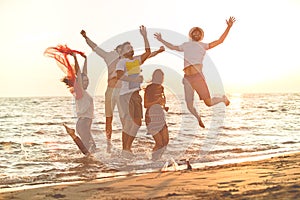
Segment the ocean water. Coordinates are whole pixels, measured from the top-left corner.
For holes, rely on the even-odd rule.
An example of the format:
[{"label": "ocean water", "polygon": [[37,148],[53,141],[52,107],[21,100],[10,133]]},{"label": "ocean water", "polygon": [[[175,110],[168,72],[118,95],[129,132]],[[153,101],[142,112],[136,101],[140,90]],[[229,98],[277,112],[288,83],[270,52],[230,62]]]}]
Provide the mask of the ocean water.
[{"label": "ocean water", "polygon": [[136,156],[131,160],[126,160],[120,155],[121,149],[121,126],[116,108],[114,115],[112,143],[113,147],[111,152],[107,152],[105,133],[104,98],[100,96],[95,97],[95,117],[92,127],[92,133],[97,145],[97,152],[91,157],[86,157],[81,153],[71,138],[64,129],[61,123],[65,123],[74,128],[76,123],[76,118],[74,114],[74,103],[72,97],[39,97],[17,98],[0,98],[0,190],[38,184],[53,183],[84,180],[100,179],[113,176],[119,176],[128,173],[143,173],[161,169],[167,161],[174,160],[180,165],[185,166],[183,160],[188,158],[193,166],[200,166],[223,164],[230,162],[238,162],[265,157],[269,157],[280,154],[300,151],[300,94],[293,93],[281,94],[266,94],[235,94],[229,95],[231,102],[230,106],[226,107],[221,103],[213,107],[206,107],[203,102],[196,101],[196,106],[199,111],[206,126],[205,130],[199,127],[196,120],[186,109],[183,97],[167,95],[167,104],[170,108],[166,115],[170,138],[170,142],[167,149],[160,160],[155,162],[151,161],[151,149],[154,144],[152,136],[147,135],[144,121],[131,148]]}]

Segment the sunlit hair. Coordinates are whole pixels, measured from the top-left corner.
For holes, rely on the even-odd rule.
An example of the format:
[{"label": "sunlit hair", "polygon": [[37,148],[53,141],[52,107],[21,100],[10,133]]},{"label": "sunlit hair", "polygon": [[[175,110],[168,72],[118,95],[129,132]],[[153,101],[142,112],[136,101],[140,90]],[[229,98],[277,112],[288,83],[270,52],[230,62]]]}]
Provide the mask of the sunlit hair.
[{"label": "sunlit hair", "polygon": [[126,43],[125,41],[122,45],[121,43],[122,51],[123,51],[125,46],[127,45],[131,45],[131,44],[128,40]]},{"label": "sunlit hair", "polygon": [[86,58],[85,54],[83,52],[71,49],[66,45],[58,45],[55,47],[49,47],[45,50],[44,55],[48,57],[53,58],[57,61],[58,67],[67,75],[60,80],[65,83],[70,89],[71,93],[72,93],[76,77],[75,72],[76,74],[74,67],[69,61],[69,60],[68,56],[74,54],[74,53],[79,54],[84,57]]},{"label": "sunlit hair", "polygon": [[118,49],[121,49],[122,51],[123,45],[124,44],[120,44],[116,46],[115,48],[116,52]]},{"label": "sunlit hair", "polygon": [[189,36],[191,40],[192,38],[192,33],[197,30],[199,31],[201,36],[199,41],[201,41],[203,39],[204,35],[204,31],[199,27],[193,27],[189,32]]},{"label": "sunlit hair", "polygon": [[126,44],[127,45],[131,45],[131,44],[128,40],[126,43],[125,41],[122,45],[121,43],[121,51],[120,52],[121,56],[124,56],[125,52],[124,54]]},{"label": "sunlit hair", "polygon": [[[74,82],[69,78],[71,77],[66,76],[62,78],[61,81],[61,82],[65,83],[68,87],[74,87]],[[87,81],[89,81],[89,79],[87,75],[83,73],[81,73],[81,76],[83,80],[86,76]]]},{"label": "sunlit hair", "polygon": [[157,69],[153,72],[152,77],[152,78],[151,82],[154,83],[158,84],[162,84],[164,78],[164,74],[162,70],[161,69]]},{"label": "sunlit hair", "polygon": [[69,87],[73,87],[73,83],[70,79],[70,78],[66,76],[62,78],[61,81],[67,85]]},{"label": "sunlit hair", "polygon": [[121,58],[123,50],[123,47],[125,43],[124,43],[117,45],[115,49],[114,50],[119,54],[119,58]]}]

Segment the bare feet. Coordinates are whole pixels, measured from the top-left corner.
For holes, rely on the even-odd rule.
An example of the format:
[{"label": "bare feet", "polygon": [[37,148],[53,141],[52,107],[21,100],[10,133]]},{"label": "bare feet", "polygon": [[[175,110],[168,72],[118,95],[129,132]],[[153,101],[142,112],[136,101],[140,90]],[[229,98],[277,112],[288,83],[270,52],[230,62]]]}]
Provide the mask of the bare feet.
[{"label": "bare feet", "polygon": [[86,32],[84,30],[80,30],[82,31],[80,32],[83,37],[86,38],[87,36],[86,37]]},{"label": "bare feet", "polygon": [[65,124],[62,125],[65,127],[65,128],[68,134],[73,135],[75,134],[75,129],[70,128]]},{"label": "bare feet", "polygon": [[164,146],[156,150],[153,150],[152,155],[152,161],[155,161],[161,158],[163,154],[166,149],[166,146]]},{"label": "bare feet", "polygon": [[225,105],[228,106],[230,103],[229,98],[228,100],[227,96],[223,95],[225,96],[223,96]]},{"label": "bare feet", "polygon": [[165,51],[165,50],[164,46],[161,46],[158,51],[160,53],[164,51]]},{"label": "bare feet", "polygon": [[203,128],[205,128],[205,126],[202,121],[201,119],[197,122],[199,122],[199,126]]},{"label": "bare feet", "polygon": [[134,154],[130,151],[126,150],[122,150],[121,154],[123,158],[127,159],[131,159],[134,158]]}]

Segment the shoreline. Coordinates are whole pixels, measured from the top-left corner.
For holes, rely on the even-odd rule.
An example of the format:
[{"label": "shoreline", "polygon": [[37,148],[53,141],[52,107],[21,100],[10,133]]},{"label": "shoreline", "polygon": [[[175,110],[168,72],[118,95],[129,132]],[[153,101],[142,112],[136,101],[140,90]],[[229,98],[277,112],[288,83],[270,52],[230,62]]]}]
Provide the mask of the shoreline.
[{"label": "shoreline", "polygon": [[[59,185],[68,185],[93,181],[105,181],[111,179],[115,179],[130,176],[139,176],[151,173],[160,173],[162,169],[164,162],[159,168],[149,168],[149,166],[154,166],[151,164],[146,164],[147,167],[139,168],[140,166],[133,167],[134,165],[130,167],[124,167],[125,171],[121,171],[110,173],[109,172],[105,173],[101,173],[93,178],[89,179],[68,180],[43,182],[31,183],[26,183],[17,185],[10,187],[4,187],[0,188],[0,194],[2,193],[18,191],[28,189],[33,189],[41,187],[47,187]],[[223,160],[204,162],[196,162],[192,163],[190,160],[190,164],[192,165],[193,170],[200,170],[209,167],[218,167],[227,165],[244,163],[248,162],[259,161],[281,156],[288,154],[293,154],[300,153],[299,151],[293,151],[295,152],[276,153],[264,155],[246,157]],[[187,166],[181,162],[177,166],[175,171],[170,161],[167,168],[165,168],[167,172],[182,171],[186,170]]]},{"label": "shoreline", "polygon": [[144,174],[130,174],[122,177],[114,177],[106,179],[100,179],[89,181],[85,181],[66,183],[60,183],[52,185],[34,186],[31,188],[9,191],[0,192],[0,200],[9,199],[30,199],[34,200],[41,199],[242,199],[240,198],[248,199],[252,198],[257,199],[300,199],[300,153],[289,153],[267,159],[262,160],[214,166],[210,166],[190,171],[184,170],[169,172],[152,172]]}]

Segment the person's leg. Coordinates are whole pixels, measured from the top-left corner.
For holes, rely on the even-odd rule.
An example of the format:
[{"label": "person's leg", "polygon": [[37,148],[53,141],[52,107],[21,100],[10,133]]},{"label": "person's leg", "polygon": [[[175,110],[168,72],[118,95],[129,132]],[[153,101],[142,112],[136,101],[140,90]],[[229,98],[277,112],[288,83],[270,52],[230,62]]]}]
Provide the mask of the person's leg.
[{"label": "person's leg", "polygon": [[105,126],[106,136],[107,140],[111,140],[112,130],[112,123],[113,117],[112,116],[110,117],[106,117],[106,128]]},{"label": "person's leg", "polygon": [[155,141],[155,145],[152,152],[152,160],[154,161],[160,159],[164,152],[169,139],[168,137],[169,136],[165,134],[165,128],[163,128],[160,132],[153,136],[153,137]]},{"label": "person's leg", "polygon": [[127,144],[128,136],[127,138],[128,134],[126,134],[123,130],[122,132],[122,149],[125,150],[127,149]]},{"label": "person's leg", "polygon": [[128,120],[125,120],[124,123],[124,128],[122,132],[122,146],[123,150],[125,150],[131,152],[132,152],[131,147],[135,137],[135,135],[129,135],[135,132],[136,133],[138,129],[139,128],[135,128],[135,130],[133,130],[135,125],[132,121]]},{"label": "person's leg", "polygon": [[111,139],[112,129],[113,112],[114,108],[115,105],[113,100],[112,97],[113,92],[113,88],[107,87],[105,94],[105,108],[106,124],[105,128],[107,141]]},{"label": "person's leg", "polygon": [[126,130],[128,130],[129,131],[124,131],[128,134],[126,138],[125,145],[126,150],[131,151],[132,144],[139,129],[141,125],[142,121],[142,114],[143,116],[142,109],[142,99],[139,94],[138,92],[133,92],[129,97],[129,107],[128,105],[129,113],[129,118],[131,119],[126,119]]},{"label": "person's leg", "polygon": [[130,135],[127,135],[127,141],[125,143],[126,147],[125,145],[125,150],[130,151],[128,152],[132,152],[131,148],[132,146],[133,140],[134,142],[135,137]]},{"label": "person's leg", "polygon": [[120,101],[120,93],[119,95],[120,91],[120,88],[114,88],[113,97],[115,100],[117,107],[119,115],[120,121],[123,127],[125,114],[124,111],[122,109],[122,107]]},{"label": "person's leg", "polygon": [[131,147],[133,142],[135,138],[135,137],[130,135],[123,131],[122,134],[122,149],[127,151],[132,152]]},{"label": "person's leg", "polygon": [[133,120],[125,120],[124,123],[124,130],[122,134],[123,138],[122,137],[123,146],[123,150],[125,150],[131,152],[133,151],[131,150],[132,144],[140,127],[140,126],[136,124]]},{"label": "person's leg", "polygon": [[[122,144],[123,142],[122,154],[121,154],[123,158],[130,159],[132,159],[134,155],[131,150],[131,145],[134,139],[134,137],[129,135],[125,132],[122,132]],[[125,123],[126,125],[126,122]]]},{"label": "person's leg", "polygon": [[128,108],[128,104],[129,104],[127,95],[120,95],[119,98],[119,104],[120,108],[119,113],[120,115],[120,111],[121,109],[123,114],[122,131],[122,150],[125,150],[126,148],[127,135],[126,132],[127,131],[126,129],[128,125],[127,120],[129,111]]},{"label": "person's leg", "polygon": [[62,125],[65,127],[65,128],[68,134],[71,136],[73,140],[76,144],[83,154],[88,155],[90,154],[89,150],[87,149],[81,140],[75,133],[75,129],[70,128],[65,124]]},{"label": "person's leg", "polygon": [[156,133],[158,134],[153,135],[153,138],[155,142],[155,146],[153,147],[153,151],[155,151],[163,147],[164,146],[163,141],[162,135],[160,133]]},{"label": "person's leg", "polygon": [[222,102],[224,102],[226,106],[228,106],[230,102],[225,95],[222,97],[215,97],[211,98],[210,94],[204,75],[199,73],[200,74],[195,75],[191,80],[189,80],[190,83],[192,88],[196,91],[198,95],[200,100],[203,100],[206,106],[210,107]]},{"label": "person's leg", "polygon": [[123,151],[131,152],[131,146],[136,134],[135,134],[137,131],[136,125],[131,117],[130,113],[130,109],[132,109],[133,105],[131,105],[132,103],[130,102],[131,94],[123,94],[125,95],[120,95],[119,99],[120,103],[120,106],[122,110],[123,115],[122,126],[122,147]]},{"label": "person's leg", "polygon": [[91,132],[92,119],[86,118],[79,118],[76,124],[76,130],[78,133],[82,141],[85,146],[91,153],[95,151],[96,146],[93,138]]},{"label": "person's leg", "polygon": [[138,92],[134,92],[131,96],[129,104],[129,110],[131,118],[134,122],[136,125],[141,126],[143,116],[142,99]]},{"label": "person's leg", "polygon": [[65,124],[62,125],[65,127],[65,128],[67,132],[72,138],[76,137],[75,133],[75,129],[73,129],[69,127]]},{"label": "person's leg", "polygon": [[164,127],[160,132],[161,137],[163,142],[163,146],[167,146],[169,142],[169,137],[168,128],[166,124]]},{"label": "person's leg", "polygon": [[185,99],[187,107],[191,114],[195,116],[198,121],[200,127],[205,128],[205,126],[202,121],[200,116],[196,110],[194,106],[194,90],[189,82],[186,78],[183,78],[184,90],[185,95]]},{"label": "person's leg", "polygon": [[222,97],[214,97],[212,98],[204,99],[204,103],[209,107],[210,107],[219,103],[224,102],[224,103],[227,107],[230,103],[230,102],[226,96],[225,95]]}]

